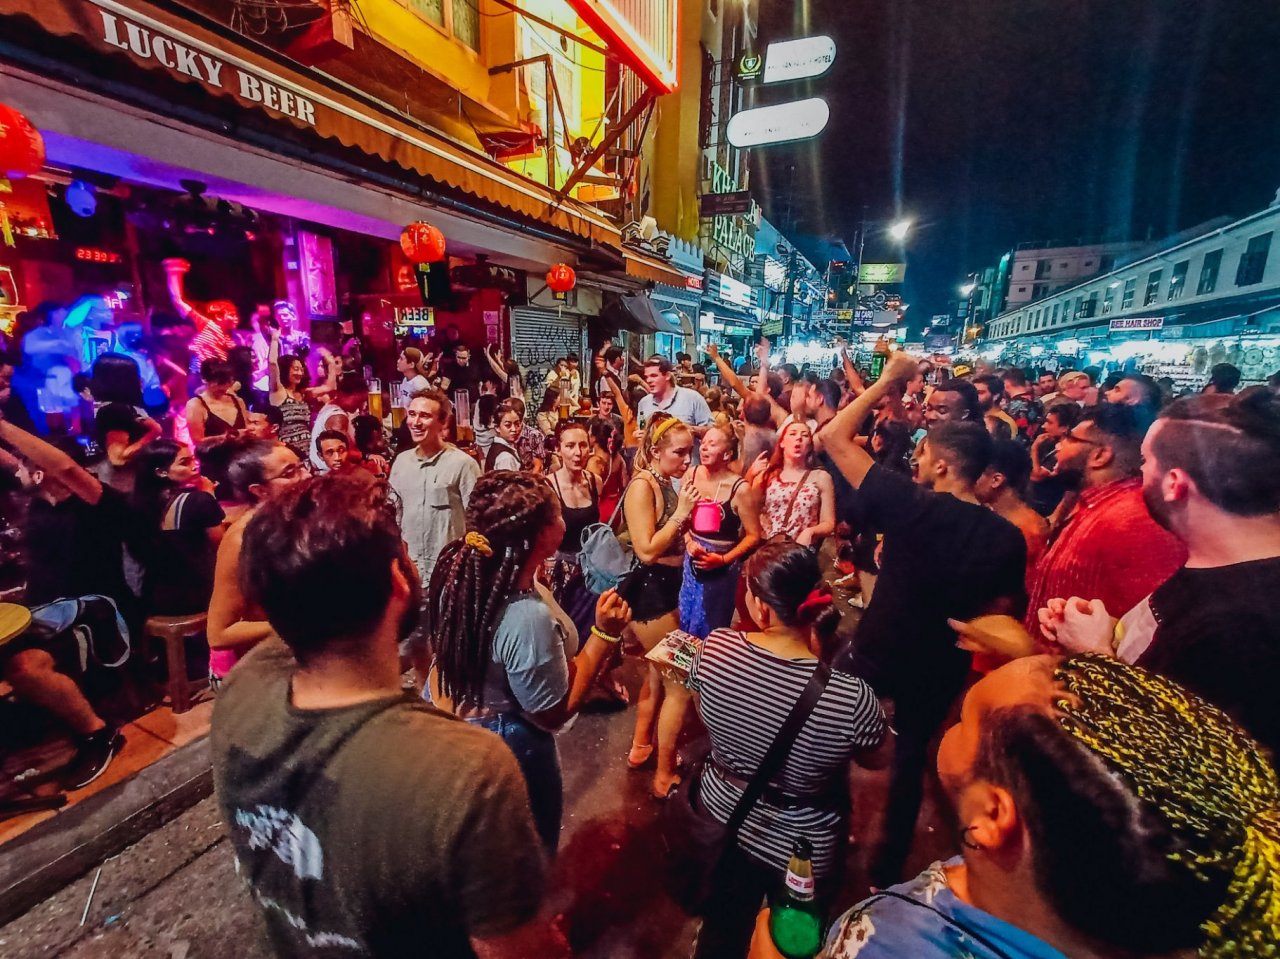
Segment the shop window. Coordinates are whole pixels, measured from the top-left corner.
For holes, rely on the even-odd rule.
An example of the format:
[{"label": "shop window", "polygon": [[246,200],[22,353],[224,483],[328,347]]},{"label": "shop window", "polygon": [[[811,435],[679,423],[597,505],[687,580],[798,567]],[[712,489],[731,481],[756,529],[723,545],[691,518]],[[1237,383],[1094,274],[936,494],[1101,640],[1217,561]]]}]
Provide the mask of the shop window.
[{"label": "shop window", "polygon": [[1144,300],[1144,306],[1154,303],[1158,298],[1162,277],[1162,270],[1153,270],[1149,275]]},{"label": "shop window", "polygon": [[1125,280],[1122,299],[1120,308],[1122,311],[1129,308],[1133,305],[1136,294],[1136,277]]},{"label": "shop window", "polygon": [[1197,290],[1197,295],[1206,295],[1215,291],[1223,254],[1223,249],[1218,249],[1205,255],[1200,274]]},{"label": "shop window", "polygon": [[1250,238],[1245,252],[1241,255],[1236,276],[1236,286],[1252,285],[1261,282],[1265,269],[1273,234],[1269,232],[1264,234]]},{"label": "shop window", "polygon": [[1166,299],[1172,301],[1182,297],[1185,287],[1186,278],[1189,271],[1190,260],[1184,260],[1174,264]]}]

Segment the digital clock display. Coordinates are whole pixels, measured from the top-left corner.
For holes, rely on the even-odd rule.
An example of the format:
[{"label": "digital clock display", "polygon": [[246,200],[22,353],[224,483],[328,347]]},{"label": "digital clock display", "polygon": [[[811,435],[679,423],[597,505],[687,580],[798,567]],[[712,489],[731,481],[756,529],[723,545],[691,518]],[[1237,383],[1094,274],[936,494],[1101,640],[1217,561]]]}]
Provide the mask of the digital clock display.
[{"label": "digital clock display", "polygon": [[76,247],[75,256],[77,260],[88,262],[108,264],[117,264],[123,261],[122,254],[103,249],[87,247]]}]

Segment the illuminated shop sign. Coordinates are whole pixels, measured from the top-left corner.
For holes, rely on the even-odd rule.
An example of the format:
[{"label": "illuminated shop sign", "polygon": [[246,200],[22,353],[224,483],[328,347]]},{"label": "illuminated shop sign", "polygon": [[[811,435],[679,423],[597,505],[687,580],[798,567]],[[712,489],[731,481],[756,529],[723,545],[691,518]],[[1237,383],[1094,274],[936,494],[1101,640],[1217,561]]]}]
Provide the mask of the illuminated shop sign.
[{"label": "illuminated shop sign", "polygon": [[652,87],[663,93],[675,92],[679,84],[679,0],[569,0],[569,4],[596,33],[625,59],[628,65]]},{"label": "illuminated shop sign", "polygon": [[1158,330],[1163,329],[1164,317],[1139,317],[1136,318],[1112,319],[1109,324],[1109,331],[1143,331]]},{"label": "illuminated shop sign", "polygon": [[832,67],[836,54],[834,39],[827,36],[814,36],[769,44],[766,51],[763,78],[763,84],[780,83],[822,76]]},{"label": "illuminated shop sign", "polygon": [[816,97],[798,101],[746,110],[734,115],[728,122],[726,133],[730,144],[741,149],[810,139],[820,134],[828,124],[830,116],[829,106],[824,99]]}]

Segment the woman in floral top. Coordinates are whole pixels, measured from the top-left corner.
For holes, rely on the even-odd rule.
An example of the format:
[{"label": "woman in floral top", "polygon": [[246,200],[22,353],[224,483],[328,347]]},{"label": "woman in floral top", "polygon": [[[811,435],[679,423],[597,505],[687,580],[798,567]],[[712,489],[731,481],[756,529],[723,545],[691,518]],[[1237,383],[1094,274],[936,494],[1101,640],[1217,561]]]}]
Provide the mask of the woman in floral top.
[{"label": "woman in floral top", "polygon": [[755,483],[760,494],[761,508],[760,525],[764,539],[782,535],[803,546],[815,545],[820,539],[834,532],[836,522],[834,488],[830,475],[816,465],[812,432],[805,422],[797,420],[787,425],[780,436],[768,467]]}]

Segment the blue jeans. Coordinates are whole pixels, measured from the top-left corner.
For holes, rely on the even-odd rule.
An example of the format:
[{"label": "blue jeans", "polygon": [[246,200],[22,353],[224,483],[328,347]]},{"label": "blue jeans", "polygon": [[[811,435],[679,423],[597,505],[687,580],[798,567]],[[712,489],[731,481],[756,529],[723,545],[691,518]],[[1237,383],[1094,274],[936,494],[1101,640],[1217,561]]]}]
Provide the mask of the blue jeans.
[{"label": "blue jeans", "polygon": [[560,765],[555,737],[517,714],[501,714],[494,716],[473,718],[466,721],[496,733],[512,751],[525,778],[532,814],[536,828],[550,856],[554,857],[557,848],[563,809],[563,788]]}]

